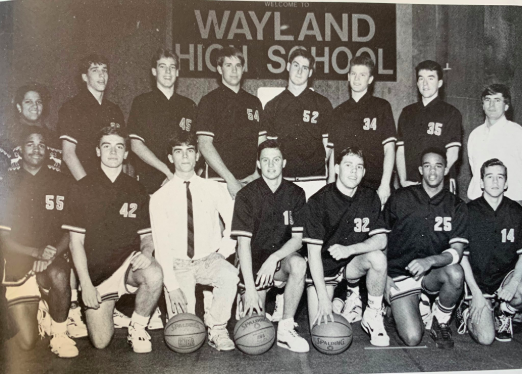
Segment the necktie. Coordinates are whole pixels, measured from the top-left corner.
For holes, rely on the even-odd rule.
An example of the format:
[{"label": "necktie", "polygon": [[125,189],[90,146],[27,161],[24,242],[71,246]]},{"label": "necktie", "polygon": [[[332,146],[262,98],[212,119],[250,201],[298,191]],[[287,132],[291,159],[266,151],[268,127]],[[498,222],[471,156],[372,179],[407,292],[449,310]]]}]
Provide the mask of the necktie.
[{"label": "necktie", "polygon": [[185,185],[186,183],[187,206],[187,256],[192,259],[194,255],[194,226],[193,217],[192,196],[189,187],[190,182],[186,180]]}]

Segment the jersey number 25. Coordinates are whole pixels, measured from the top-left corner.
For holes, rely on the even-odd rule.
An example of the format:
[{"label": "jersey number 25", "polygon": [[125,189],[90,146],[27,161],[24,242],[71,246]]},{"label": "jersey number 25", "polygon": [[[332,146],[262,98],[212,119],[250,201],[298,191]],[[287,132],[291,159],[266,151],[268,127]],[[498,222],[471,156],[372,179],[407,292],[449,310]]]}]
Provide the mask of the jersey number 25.
[{"label": "jersey number 25", "polygon": [[435,222],[434,231],[451,231],[452,229],[451,217],[442,217],[439,216],[435,217]]}]

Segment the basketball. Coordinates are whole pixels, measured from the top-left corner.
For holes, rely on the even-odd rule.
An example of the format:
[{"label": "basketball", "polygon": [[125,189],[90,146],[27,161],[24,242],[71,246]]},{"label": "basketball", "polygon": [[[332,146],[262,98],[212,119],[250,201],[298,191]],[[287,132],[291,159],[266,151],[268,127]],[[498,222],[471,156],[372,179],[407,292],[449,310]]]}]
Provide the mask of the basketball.
[{"label": "basketball", "polygon": [[329,318],[326,324],[322,323],[319,325],[315,324],[312,329],[311,335],[312,337],[312,342],[315,348],[322,353],[333,355],[342,353],[348,349],[352,341],[352,328],[350,324],[343,316],[334,313],[334,323]]},{"label": "basketball", "polygon": [[188,313],[182,313],[171,318],[168,322],[164,330],[164,336],[166,344],[169,348],[178,353],[190,353],[199,349],[205,341],[206,337],[206,329],[204,324],[198,316]]},{"label": "basketball", "polygon": [[234,329],[234,338],[237,348],[246,354],[255,355],[259,355],[268,351],[274,343],[275,339],[275,329],[272,323],[265,316],[252,315],[251,317],[247,316],[238,321]]}]

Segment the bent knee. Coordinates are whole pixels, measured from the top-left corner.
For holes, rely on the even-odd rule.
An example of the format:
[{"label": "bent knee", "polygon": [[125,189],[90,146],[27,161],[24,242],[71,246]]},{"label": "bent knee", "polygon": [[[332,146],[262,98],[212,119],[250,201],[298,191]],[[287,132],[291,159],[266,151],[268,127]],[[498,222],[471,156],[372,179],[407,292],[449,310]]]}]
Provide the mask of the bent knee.
[{"label": "bent knee", "polygon": [[112,338],[112,336],[107,339],[108,338],[99,338],[91,337],[91,342],[93,346],[97,349],[104,349],[109,345]]},{"label": "bent knee", "polygon": [[373,252],[369,252],[364,255],[366,259],[374,270],[382,271],[386,271],[387,267],[387,259],[383,252],[381,251],[371,251]]},{"label": "bent knee", "polygon": [[462,267],[458,264],[453,264],[455,265],[450,265],[445,267],[444,270],[444,274],[447,282],[450,282],[454,287],[459,288],[463,286],[464,278],[464,273]]},{"label": "bent knee", "polygon": [[145,270],[144,268],[143,277],[146,283],[150,286],[156,286],[161,287],[163,283],[163,272],[161,267],[157,262],[155,259],[152,259],[151,263]]},{"label": "bent knee", "polygon": [[292,256],[289,260],[290,270],[290,274],[293,275],[304,278],[306,273],[307,268],[307,264],[305,259],[299,256]]},{"label": "bent knee", "polygon": [[29,351],[34,349],[37,341],[37,337],[35,336],[29,336],[18,334],[16,338],[17,345],[18,345],[20,349],[25,351]]},{"label": "bent knee", "polygon": [[218,274],[217,279],[216,286],[226,287],[231,286],[236,286],[239,282],[238,270],[233,266],[227,262],[227,264],[231,266],[225,266],[221,268]]},{"label": "bent knee", "polygon": [[409,331],[400,332],[399,335],[404,342],[407,346],[415,346],[419,345],[422,340],[423,334],[421,331],[407,330]]}]

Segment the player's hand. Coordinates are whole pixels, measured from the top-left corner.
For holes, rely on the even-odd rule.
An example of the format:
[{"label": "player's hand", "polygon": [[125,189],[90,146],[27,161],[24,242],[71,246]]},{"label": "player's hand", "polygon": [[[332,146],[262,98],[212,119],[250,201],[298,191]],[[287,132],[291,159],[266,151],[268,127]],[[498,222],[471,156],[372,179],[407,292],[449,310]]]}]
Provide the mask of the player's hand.
[{"label": "player's hand", "polygon": [[181,288],[178,288],[178,289],[171,291],[168,292],[172,310],[174,314],[186,313],[188,309],[188,304],[185,296]]},{"label": "player's hand", "polygon": [[353,255],[353,251],[351,246],[343,246],[339,244],[335,244],[331,246],[330,246],[328,250],[328,251],[332,257],[336,260],[346,259],[347,258]]},{"label": "player's hand", "polygon": [[132,271],[134,271],[142,269],[146,269],[151,263],[151,258],[142,253],[140,253],[132,259],[131,263],[132,269]]},{"label": "player's hand", "polygon": [[512,300],[515,294],[519,284],[519,282],[515,280],[515,282],[512,277],[511,280],[505,285],[498,290],[497,295],[499,299],[508,302]]},{"label": "player's hand", "polygon": [[449,181],[449,191],[454,194],[457,194],[457,189],[456,180],[454,178],[450,178]]},{"label": "player's hand", "polygon": [[486,308],[490,307],[489,306],[488,302],[481,293],[476,295],[475,296],[474,294],[470,303],[470,315],[471,323],[475,325],[479,323],[482,317],[482,314]]},{"label": "player's hand", "polygon": [[240,180],[241,184],[244,186],[248,184],[256,179],[257,179],[257,175],[254,173]]},{"label": "player's hand", "polygon": [[82,284],[82,293],[81,291],[83,301],[85,306],[88,308],[95,309],[99,309],[100,305],[102,301],[101,296],[98,291],[94,286],[90,285],[86,287]]},{"label": "player's hand", "polygon": [[401,186],[402,187],[406,187],[414,185],[416,185],[420,184],[420,182],[406,181],[402,181],[404,182],[400,182]]},{"label": "player's hand", "polygon": [[241,316],[242,318],[246,315],[251,316],[255,310],[258,315],[262,315],[264,314],[262,302],[258,295],[257,290],[246,290],[244,298],[243,312]]},{"label": "player's hand", "polygon": [[385,287],[385,291],[384,296],[387,303],[391,305],[390,299],[391,297],[391,289],[395,289],[398,293],[400,291],[399,287],[396,285],[394,281],[391,277],[387,276],[386,284]]},{"label": "player's hand", "polygon": [[236,195],[243,186],[240,181],[239,181],[235,179],[233,181],[229,182],[227,182],[227,188],[232,199],[235,200]]},{"label": "player's hand", "polygon": [[431,269],[432,265],[430,261],[426,258],[422,258],[424,259],[416,259],[410,262],[406,268],[412,275],[415,279],[416,280],[417,280],[424,275]]},{"label": "player's hand", "polygon": [[39,259],[44,260],[53,260],[57,252],[57,249],[54,247],[50,245],[47,245],[42,251],[39,257]]},{"label": "player's hand", "polygon": [[381,184],[378,189],[377,192],[378,195],[381,201],[381,205],[384,205],[390,196],[391,194],[391,190],[389,184]]},{"label": "player's hand", "polygon": [[36,273],[42,272],[46,270],[47,268],[51,263],[51,261],[49,260],[35,260],[33,264],[33,268],[32,270]]},{"label": "player's hand", "polygon": [[274,275],[276,271],[279,260],[271,255],[262,265],[260,269],[257,273],[257,277],[255,283],[257,287],[263,288],[271,285],[273,282]]},{"label": "player's hand", "polygon": [[331,322],[334,322],[332,301],[327,298],[322,299],[322,298],[318,296],[318,309],[316,317],[313,321],[312,326],[317,325],[315,324],[319,325],[323,322],[328,324],[328,320],[330,317]]}]

